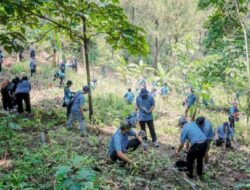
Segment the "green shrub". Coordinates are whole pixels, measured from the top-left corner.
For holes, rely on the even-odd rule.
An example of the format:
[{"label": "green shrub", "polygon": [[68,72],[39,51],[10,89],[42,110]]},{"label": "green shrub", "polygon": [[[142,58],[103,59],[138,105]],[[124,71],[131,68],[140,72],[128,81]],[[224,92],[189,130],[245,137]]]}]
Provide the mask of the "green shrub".
[{"label": "green shrub", "polygon": [[98,95],[95,97],[94,98],[94,102],[95,118],[96,124],[100,124],[103,123],[107,125],[115,125],[121,120],[125,118],[130,114],[133,112],[133,105],[129,105],[125,102],[123,98],[116,96],[112,94],[106,94],[104,95]]},{"label": "green shrub", "polygon": [[29,63],[28,65],[27,61],[23,62],[22,62],[14,64],[11,68],[11,72],[16,75],[17,74],[23,74],[28,72],[29,70]]}]

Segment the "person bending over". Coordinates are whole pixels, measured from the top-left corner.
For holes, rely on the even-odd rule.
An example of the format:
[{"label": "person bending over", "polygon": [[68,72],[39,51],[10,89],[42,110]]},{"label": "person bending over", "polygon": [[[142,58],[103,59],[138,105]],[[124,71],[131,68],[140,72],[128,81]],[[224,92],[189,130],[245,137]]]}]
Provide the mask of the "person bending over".
[{"label": "person bending over", "polygon": [[20,114],[24,112],[23,108],[23,104],[22,102],[24,101],[26,105],[26,110],[28,113],[32,113],[31,112],[30,97],[31,85],[28,80],[28,77],[26,76],[24,76],[21,81],[17,86],[15,93],[17,103],[18,107],[18,113]]},{"label": "person bending over", "polygon": [[[110,158],[113,162],[117,162],[117,160],[123,161],[123,162],[131,164],[133,163],[133,161],[127,157],[128,150],[129,151],[134,151],[138,148],[142,141],[141,137],[137,134],[136,133],[132,128],[133,125],[128,122],[129,121],[124,121],[122,122],[121,122],[120,126],[112,136],[109,143],[109,148],[108,153]],[[130,139],[129,138],[129,137],[135,137]]]},{"label": "person bending over", "polygon": [[186,141],[188,141],[192,144],[188,152],[187,157],[187,163],[188,177],[193,178],[193,169],[194,161],[197,160],[197,168],[196,168],[198,176],[201,177],[203,173],[203,161],[207,148],[207,139],[198,126],[195,122],[190,122],[180,126],[182,127],[180,139],[180,144],[177,150],[176,151],[176,156],[179,156],[179,152],[183,149],[184,146]]},{"label": "person bending over", "polygon": [[207,138],[207,144],[208,144],[204,159],[206,165],[207,163],[208,165],[209,159],[209,155],[208,153],[210,149],[210,146],[211,142],[214,138],[214,133],[213,128],[211,122],[210,122],[204,117],[199,117],[196,119],[196,123],[200,128],[201,130]]},{"label": "person bending over", "polygon": [[226,147],[231,148],[232,148],[231,139],[234,143],[235,142],[233,136],[234,138],[234,133],[233,128],[231,128],[229,123],[228,122],[224,122],[222,126],[221,124],[217,129],[217,136],[218,136],[215,143],[217,145],[215,146],[220,146],[221,144],[226,143]]}]

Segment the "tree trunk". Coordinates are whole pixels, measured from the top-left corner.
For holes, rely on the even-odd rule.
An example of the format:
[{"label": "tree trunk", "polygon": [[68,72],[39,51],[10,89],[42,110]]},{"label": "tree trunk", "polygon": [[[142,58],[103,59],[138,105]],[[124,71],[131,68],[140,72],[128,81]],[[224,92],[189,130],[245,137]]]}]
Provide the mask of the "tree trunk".
[{"label": "tree trunk", "polygon": [[53,66],[56,67],[57,63],[57,52],[55,48],[53,50]]},{"label": "tree trunk", "polygon": [[242,20],[240,14],[238,3],[238,1],[236,0],[234,0],[235,5],[239,21],[242,27],[243,33],[244,33],[245,49],[245,54],[246,58],[245,62],[247,70],[248,81],[247,90],[247,124],[249,123],[250,111],[250,64],[249,59],[248,46],[248,42],[247,31],[245,25],[245,24]]},{"label": "tree trunk", "polygon": [[[86,19],[87,18],[83,17],[83,31],[84,41],[83,39],[84,47],[85,63],[86,67],[87,81],[87,83],[90,89],[91,89],[91,81],[89,65],[89,61],[88,48],[89,39],[87,37],[87,33],[86,35],[87,30],[86,25]],[[92,123],[93,121],[93,110],[92,97],[91,90],[90,90],[88,94],[89,111],[89,118]]]},{"label": "tree trunk", "polygon": [[153,68],[157,69],[158,60],[159,52],[159,46],[158,37],[156,37],[155,40],[155,53],[153,65]]}]

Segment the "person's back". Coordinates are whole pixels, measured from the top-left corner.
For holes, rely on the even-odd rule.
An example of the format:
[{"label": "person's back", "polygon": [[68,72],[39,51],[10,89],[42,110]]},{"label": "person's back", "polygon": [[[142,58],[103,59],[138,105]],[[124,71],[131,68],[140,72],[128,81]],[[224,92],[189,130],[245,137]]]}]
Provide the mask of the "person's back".
[{"label": "person's back", "polygon": [[15,93],[17,94],[20,93],[29,93],[31,90],[31,86],[28,80],[22,80],[17,86]]},{"label": "person's back", "polygon": [[222,125],[220,125],[217,129],[217,133],[219,137],[219,138],[223,139],[227,138],[231,139],[233,137],[233,133],[234,133],[231,127]]},{"label": "person's back", "polygon": [[72,103],[71,111],[74,112],[80,112],[80,108],[83,106],[84,102],[85,101],[84,96],[82,91],[78,91],[75,95],[73,105]]},{"label": "person's back", "polygon": [[187,139],[193,146],[193,144],[205,141],[208,139],[206,137],[198,126],[195,122],[192,122],[190,123],[185,124],[182,130],[181,137],[181,142],[183,142],[184,143]]},{"label": "person's back", "polygon": [[36,68],[36,63],[34,59],[32,58],[30,61],[30,68],[31,70],[35,70]]},{"label": "person's back", "polygon": [[64,98],[66,99],[70,99],[72,95],[71,91],[69,87],[65,87],[64,90]]},{"label": "person's back", "polygon": [[204,133],[208,140],[213,140],[214,136],[214,133],[213,128],[211,123],[206,119],[203,126],[201,127],[200,128],[203,133]]},{"label": "person's back", "polygon": [[187,100],[187,104],[188,106],[192,106],[194,104],[196,100],[196,95],[192,93],[188,95]]}]

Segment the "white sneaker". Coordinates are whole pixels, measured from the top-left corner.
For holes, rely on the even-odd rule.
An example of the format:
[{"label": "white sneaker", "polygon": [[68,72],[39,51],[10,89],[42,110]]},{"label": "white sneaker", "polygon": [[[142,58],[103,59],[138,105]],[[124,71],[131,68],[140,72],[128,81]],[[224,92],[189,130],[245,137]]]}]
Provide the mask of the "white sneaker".
[{"label": "white sneaker", "polygon": [[154,147],[157,147],[155,148],[159,147],[159,144],[157,140],[155,143],[154,141]]}]

